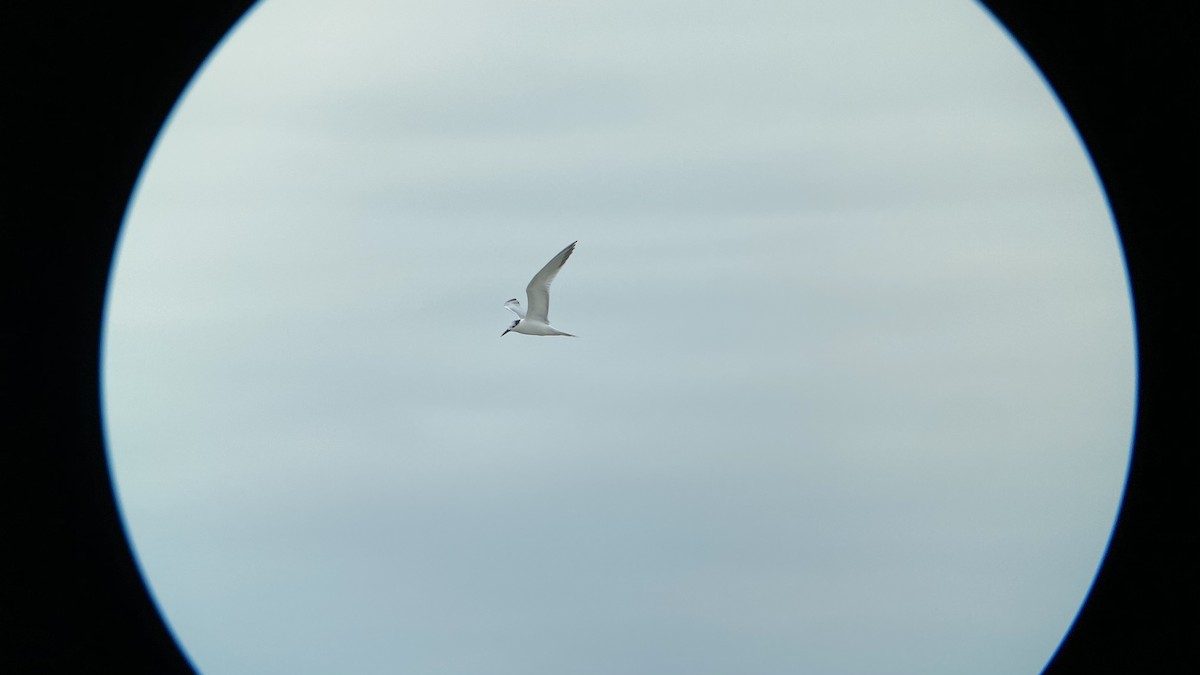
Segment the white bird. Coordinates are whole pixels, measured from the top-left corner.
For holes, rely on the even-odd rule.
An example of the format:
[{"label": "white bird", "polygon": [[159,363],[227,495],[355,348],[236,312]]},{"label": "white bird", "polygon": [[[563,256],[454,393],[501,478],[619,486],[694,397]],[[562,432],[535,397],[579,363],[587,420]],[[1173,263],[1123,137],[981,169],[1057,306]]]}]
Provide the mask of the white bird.
[{"label": "white bird", "polygon": [[527,286],[528,313],[523,309],[516,298],[508,300],[504,306],[515,313],[519,318],[515,321],[503,332],[502,336],[511,331],[528,335],[551,336],[576,336],[557,330],[550,325],[548,319],[549,297],[549,288],[561,268],[573,252],[577,242],[572,242],[547,263],[532,279]]}]

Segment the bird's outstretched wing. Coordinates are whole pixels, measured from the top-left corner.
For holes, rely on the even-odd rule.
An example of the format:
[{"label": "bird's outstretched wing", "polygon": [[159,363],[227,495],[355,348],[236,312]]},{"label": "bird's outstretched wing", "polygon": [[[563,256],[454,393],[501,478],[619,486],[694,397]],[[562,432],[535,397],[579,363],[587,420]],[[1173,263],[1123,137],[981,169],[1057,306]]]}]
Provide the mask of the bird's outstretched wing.
[{"label": "bird's outstretched wing", "polygon": [[572,242],[547,263],[532,279],[527,286],[528,316],[532,320],[548,324],[549,288],[562,266],[574,251],[577,242]]},{"label": "bird's outstretched wing", "polygon": [[526,314],[525,310],[521,306],[518,300],[514,298],[507,301],[504,306],[505,307],[516,314],[520,318],[524,318]]}]

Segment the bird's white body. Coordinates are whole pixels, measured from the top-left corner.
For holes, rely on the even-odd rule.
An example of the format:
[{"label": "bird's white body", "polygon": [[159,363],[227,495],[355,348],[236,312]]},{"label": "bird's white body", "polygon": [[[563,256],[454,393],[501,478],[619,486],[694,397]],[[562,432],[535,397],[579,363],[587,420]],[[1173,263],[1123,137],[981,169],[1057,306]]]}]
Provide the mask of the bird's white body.
[{"label": "bird's white body", "polygon": [[505,307],[514,312],[519,317],[501,336],[511,331],[527,335],[546,336],[562,336],[575,337],[574,335],[560,331],[550,325],[548,320],[549,288],[560,269],[573,252],[577,242],[572,242],[545,265],[533,278],[527,286],[528,311],[524,310],[517,299],[511,299],[505,303]]},{"label": "bird's white body", "polygon": [[510,329],[513,332],[529,335],[546,336],[564,336],[575,337],[574,335],[560,331],[546,323],[531,321],[526,318],[517,321],[515,326]]}]

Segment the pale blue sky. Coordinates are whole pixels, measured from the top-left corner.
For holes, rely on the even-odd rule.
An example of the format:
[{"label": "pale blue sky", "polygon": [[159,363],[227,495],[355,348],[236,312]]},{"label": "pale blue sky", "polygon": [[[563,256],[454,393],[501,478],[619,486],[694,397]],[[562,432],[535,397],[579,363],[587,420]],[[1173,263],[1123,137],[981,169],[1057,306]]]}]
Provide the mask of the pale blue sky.
[{"label": "pale blue sky", "polygon": [[[1018,48],[979,5],[951,0],[884,2],[469,1],[405,2],[265,0],[228,36],[181,100],[144,171],[120,244],[106,322],[104,391],[111,457],[125,521],[154,595],[194,664],[208,675],[426,673],[439,675],[1033,673],[1044,665],[1075,614],[1102,555],[1121,494],[1134,410],[1134,343],[1123,266],[1111,220],[1086,156],[1056,101]],[[500,336],[512,316],[502,307],[552,255],[574,239],[580,245],[554,284],[551,321],[580,339]]]}]

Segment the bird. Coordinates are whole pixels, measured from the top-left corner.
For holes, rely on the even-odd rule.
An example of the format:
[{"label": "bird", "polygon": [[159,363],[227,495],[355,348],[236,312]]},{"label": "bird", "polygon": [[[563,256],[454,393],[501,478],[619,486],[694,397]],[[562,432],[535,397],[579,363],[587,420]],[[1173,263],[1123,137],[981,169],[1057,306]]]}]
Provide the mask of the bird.
[{"label": "bird", "polygon": [[516,297],[509,300],[503,305],[519,317],[501,335],[502,337],[509,332],[540,336],[558,336],[577,337],[571,334],[560,331],[551,326],[548,319],[549,297],[549,288],[559,271],[576,247],[577,241],[570,244],[555,256],[534,276],[526,287],[528,311],[524,310]]}]

